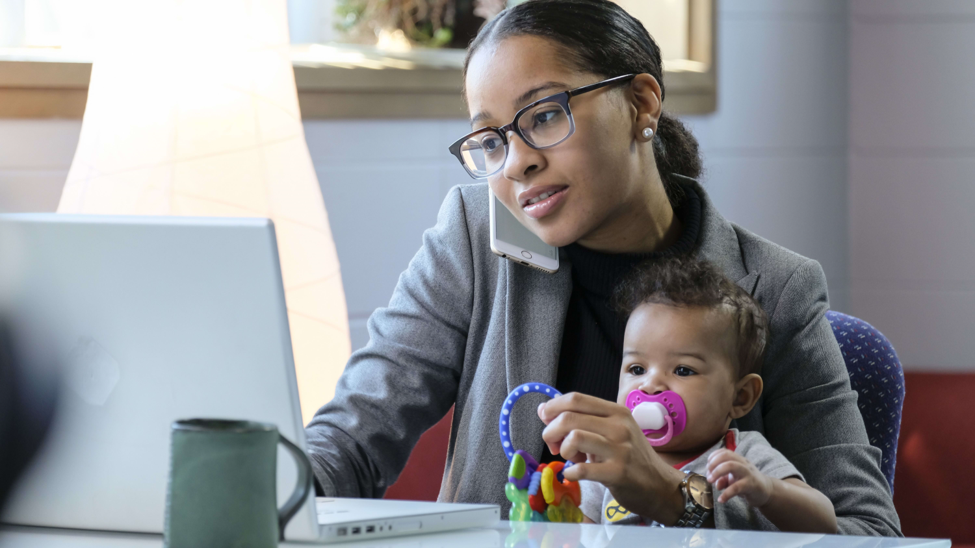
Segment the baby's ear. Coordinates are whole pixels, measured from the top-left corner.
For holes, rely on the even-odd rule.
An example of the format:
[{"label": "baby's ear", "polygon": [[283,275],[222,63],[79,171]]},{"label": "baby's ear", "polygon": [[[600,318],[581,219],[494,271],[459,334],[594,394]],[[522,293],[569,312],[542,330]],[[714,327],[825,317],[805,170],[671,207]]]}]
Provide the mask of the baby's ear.
[{"label": "baby's ear", "polygon": [[762,379],[759,375],[752,373],[743,377],[736,383],[735,388],[736,391],[731,412],[731,418],[737,419],[747,415],[757,403],[763,389],[763,383]]}]

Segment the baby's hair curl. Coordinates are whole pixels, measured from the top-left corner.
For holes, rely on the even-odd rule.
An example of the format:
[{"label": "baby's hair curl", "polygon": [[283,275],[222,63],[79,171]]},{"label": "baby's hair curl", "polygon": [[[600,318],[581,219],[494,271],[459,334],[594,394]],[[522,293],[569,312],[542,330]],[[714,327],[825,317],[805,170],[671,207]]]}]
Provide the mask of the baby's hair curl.
[{"label": "baby's hair curl", "polygon": [[627,317],[642,304],[661,304],[677,307],[701,307],[715,309],[724,308],[736,324],[738,355],[738,372],[739,378],[751,373],[760,374],[769,336],[768,317],[760,305],[746,291],[724,276],[710,263],[687,256],[677,256],[668,258],[651,260],[639,266],[616,290],[614,296],[614,307]]}]

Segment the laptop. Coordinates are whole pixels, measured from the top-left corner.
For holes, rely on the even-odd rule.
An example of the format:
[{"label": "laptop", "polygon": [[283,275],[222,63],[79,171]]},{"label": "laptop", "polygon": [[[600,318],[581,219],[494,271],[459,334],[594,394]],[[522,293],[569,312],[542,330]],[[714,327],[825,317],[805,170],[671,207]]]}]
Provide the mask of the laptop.
[{"label": "laptop", "polygon": [[[55,357],[63,369],[59,409],[44,447],[15,489],[0,520],[4,524],[162,534],[166,496],[171,422],[193,417],[257,420],[275,424],[284,436],[304,449],[305,442],[274,228],[269,219],[252,219],[31,214],[0,215],[0,314],[14,320],[26,350]],[[495,525],[500,518],[497,505],[310,498],[284,531],[287,540],[334,542]],[[279,505],[291,495],[298,472],[292,457],[279,448],[277,482]]]}]

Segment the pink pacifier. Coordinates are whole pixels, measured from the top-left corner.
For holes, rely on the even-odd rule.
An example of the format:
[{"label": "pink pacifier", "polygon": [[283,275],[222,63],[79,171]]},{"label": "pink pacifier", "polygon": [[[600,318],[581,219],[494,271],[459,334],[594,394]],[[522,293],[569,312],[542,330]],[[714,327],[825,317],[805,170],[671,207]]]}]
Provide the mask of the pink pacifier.
[{"label": "pink pacifier", "polygon": [[665,445],[686,429],[687,417],[686,409],[682,399],[677,393],[668,390],[652,396],[640,390],[634,390],[628,394],[626,401],[626,407],[630,409],[637,423],[651,445],[656,447]]}]

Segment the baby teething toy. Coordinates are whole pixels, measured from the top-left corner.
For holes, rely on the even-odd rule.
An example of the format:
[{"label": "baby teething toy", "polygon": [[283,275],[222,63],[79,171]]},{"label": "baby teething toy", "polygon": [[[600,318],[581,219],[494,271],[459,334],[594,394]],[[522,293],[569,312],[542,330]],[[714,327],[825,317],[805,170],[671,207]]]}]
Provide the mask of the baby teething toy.
[{"label": "baby teething toy", "polygon": [[505,496],[513,504],[509,516],[510,521],[565,522],[582,523],[581,500],[581,491],[578,483],[564,478],[563,471],[572,466],[571,462],[538,463],[532,456],[524,451],[515,449],[511,440],[510,429],[511,412],[514,405],[525,394],[534,392],[553,397],[562,395],[555,389],[542,383],[527,383],[518,387],[509,394],[502,408],[499,420],[499,432],[503,450],[511,463],[505,488]]},{"label": "baby teething toy", "polygon": [[678,394],[672,391],[664,391],[658,394],[651,395],[639,390],[634,390],[628,394],[626,401],[626,407],[631,410],[634,418],[651,445],[656,447],[665,445],[686,429],[687,417],[686,409],[682,399]]}]

